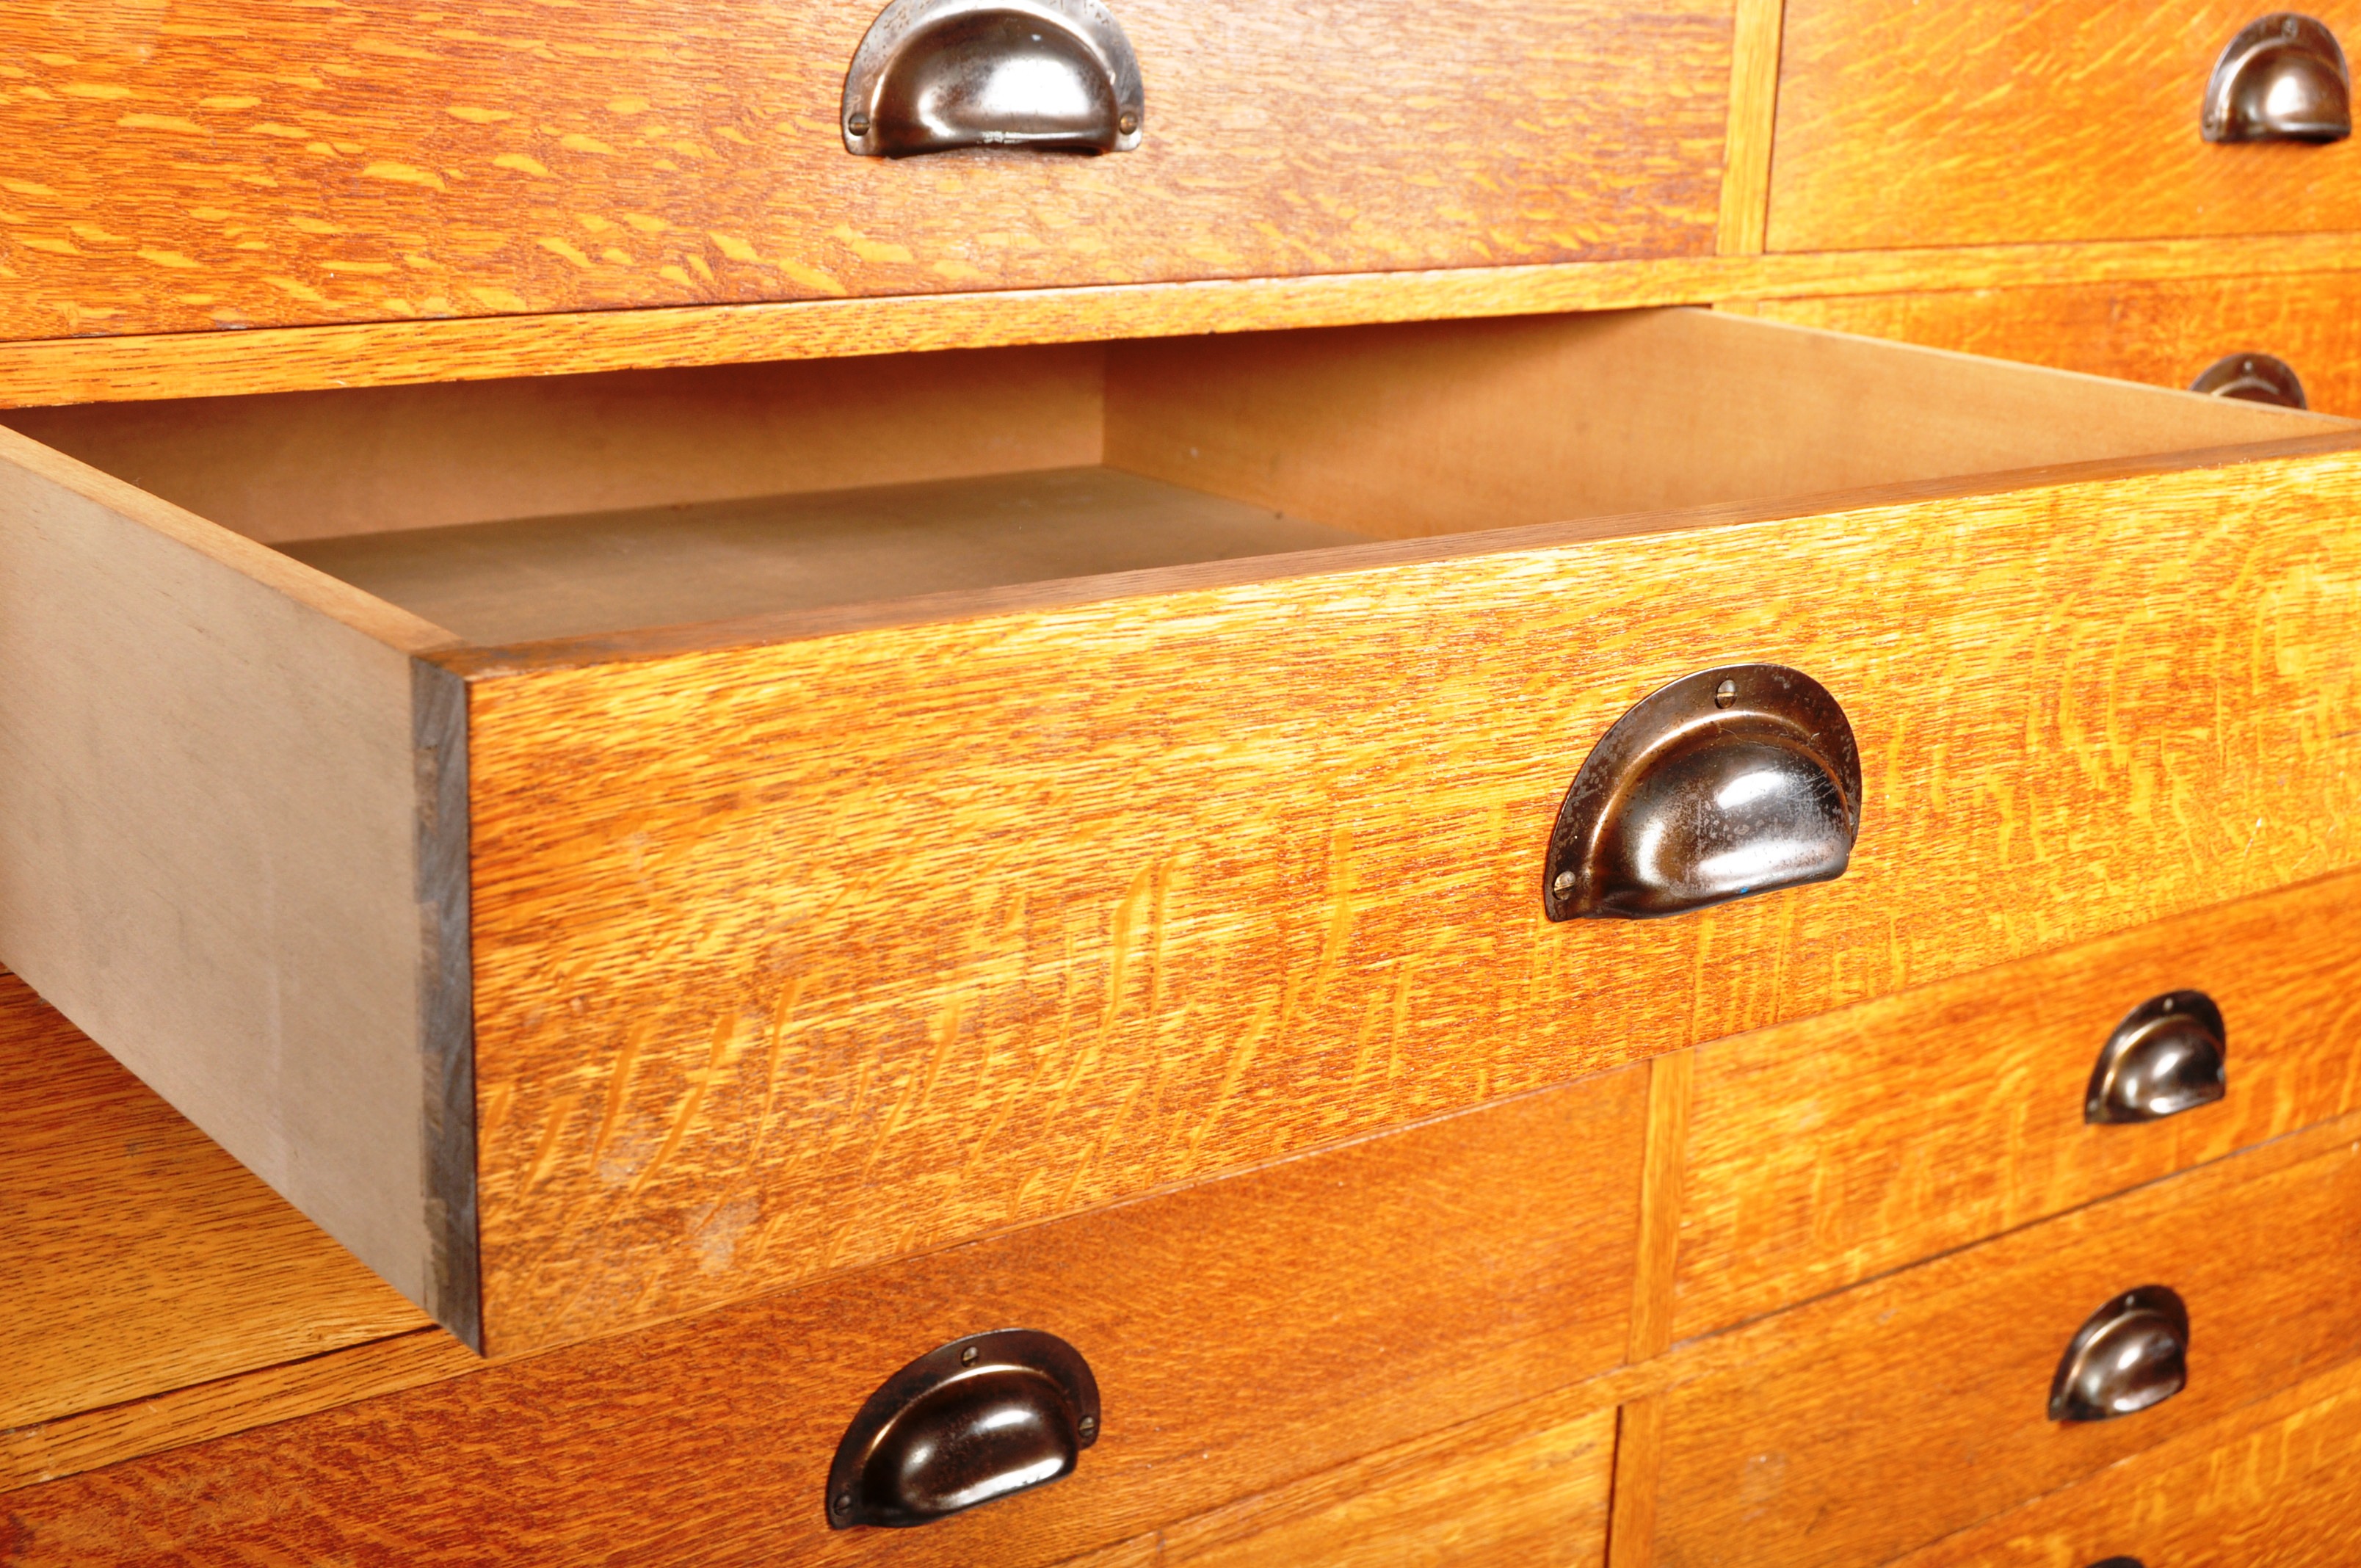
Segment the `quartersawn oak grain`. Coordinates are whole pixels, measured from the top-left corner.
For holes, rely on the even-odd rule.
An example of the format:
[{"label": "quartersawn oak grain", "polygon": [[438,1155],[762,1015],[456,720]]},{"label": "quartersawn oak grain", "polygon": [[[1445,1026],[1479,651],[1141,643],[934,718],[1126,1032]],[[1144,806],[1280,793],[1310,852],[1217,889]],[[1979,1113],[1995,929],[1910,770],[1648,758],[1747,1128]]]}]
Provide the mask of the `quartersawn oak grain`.
[{"label": "quartersawn oak grain", "polygon": [[844,70],[878,5],[845,0],[724,16],[691,0],[592,0],[585,5],[424,14],[388,0],[259,11],[227,0],[192,0],[160,20],[99,22],[26,12],[0,30],[15,147],[0,225],[0,335],[13,338],[1254,276],[1711,253],[1731,57],[1729,0],[1453,0],[1426,5],[1308,0],[1279,9],[1191,0],[1126,0],[1118,9],[1147,82],[1147,134],[1138,151],[1093,159],[989,148],[894,161],[847,155],[837,122]]},{"label": "quartersawn oak grain", "polygon": [[[2361,186],[2353,177],[2361,150],[2351,144],[2208,144],[2197,134],[2201,98],[2216,57],[2239,29],[2262,13],[2246,0],[2039,0],[2002,8],[1976,0],[1787,0],[1771,181],[1768,249],[1805,251],[2361,230]],[[2328,0],[2305,8],[2350,46],[2361,34],[2361,3]]]},{"label": "quartersawn oak grain", "polygon": [[[545,1355],[10,1494],[0,1544],[14,1563],[143,1562],[159,1539],[192,1555],[331,1562],[393,1539],[412,1561],[445,1555],[528,1565],[622,1554],[641,1562],[924,1563],[999,1568],[1057,1562],[1565,1388],[1620,1360],[1628,1327],[1645,1074],[1629,1070],[1224,1180]],[[918,1530],[829,1532],[821,1499],[827,1469],[843,1425],[877,1383],[914,1355],[962,1333],[1012,1323],[1060,1332],[1090,1358],[1103,1395],[1104,1433],[1068,1480]],[[1398,1508],[1421,1508],[1415,1481],[1382,1459],[1364,1468]],[[1312,1483],[1290,1528],[1351,1533]],[[1598,1464],[1594,1430],[1582,1427],[1560,1452]],[[1581,1427],[1580,1398],[1543,1414]]]},{"label": "quartersawn oak grain", "polygon": [[[495,1342],[512,1350],[1051,1215],[2086,938],[2350,864],[2349,618],[2361,541],[2337,523],[2361,465],[2338,455],[1846,510],[1823,516],[1577,542],[781,642],[481,677],[471,687],[485,1280]],[[1846,879],[1666,923],[1544,926],[1532,881],[1554,805],[1593,740],[1640,695],[1691,669],[1754,658],[1810,669],[1847,705],[1871,780],[1865,833]]]},{"label": "quartersawn oak grain", "polygon": [[2342,1568],[2352,1557],[2354,1521],[2361,1517],[2361,1476],[2351,1462],[2361,1437],[2361,1368],[2349,1364],[2059,1492],[1900,1560],[1894,1568],[2048,1568],[2124,1555],[2171,1568]]},{"label": "quartersawn oak grain", "polygon": [[1776,297],[2215,276],[2288,277],[2353,265],[2355,236],[2323,234],[1561,263],[566,313],[515,317],[465,317],[209,333],[135,334],[0,343],[0,408],[297,390],[960,348],[1687,304]]},{"label": "quartersawn oak grain", "polygon": [[[1654,1560],[1672,1568],[1762,1563],[1788,1568],[1882,1561],[2067,1484],[2353,1358],[2361,1330],[2361,1119],[2346,1118],[1777,1315],[1704,1345],[1697,1376],[1676,1372],[1666,1399]],[[2191,1311],[2190,1384],[2180,1394],[2134,1416],[2096,1423],[2051,1423],[2045,1404],[2057,1361],[2077,1327],[2115,1292],[2155,1282],[2180,1293]]]},{"label": "quartersawn oak grain", "polygon": [[0,1315],[0,1429],[17,1428],[419,1329],[427,1319],[140,1083],[10,973],[0,970],[0,1210],[9,1216],[5,1259],[0,1265],[7,1307]]},{"label": "quartersawn oak grain", "polygon": [[[2341,876],[2188,916],[2061,952],[1900,993],[1838,1013],[1697,1047],[1672,1338],[1694,1337],[2361,1107],[2361,878]],[[2123,1016],[2147,998],[2179,989],[2205,990],[2225,1010],[2230,1089],[2224,1101],[2152,1124],[2091,1126],[2082,1118],[2085,1088],[2101,1046]]]},{"label": "quartersawn oak grain", "polygon": [[2277,356],[2296,368],[2312,409],[2334,413],[2361,413],[2361,273],[2326,272],[2295,277],[2228,276],[2209,279],[2066,283],[2025,288],[1949,290],[1762,302],[1761,315],[1783,321],[2167,386],[2186,387],[2214,361],[2229,354],[2258,351]]}]

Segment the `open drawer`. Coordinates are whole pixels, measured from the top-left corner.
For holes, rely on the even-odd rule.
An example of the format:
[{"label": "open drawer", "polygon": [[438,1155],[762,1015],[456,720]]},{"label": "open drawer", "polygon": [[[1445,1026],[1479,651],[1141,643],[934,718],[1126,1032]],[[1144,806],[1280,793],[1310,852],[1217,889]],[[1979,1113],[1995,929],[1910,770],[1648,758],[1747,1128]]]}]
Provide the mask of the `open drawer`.
[{"label": "open drawer", "polygon": [[[1691,311],[1373,328],[19,412],[1,451],[0,959],[364,1259],[473,1343],[506,1353],[598,1332],[1212,1175],[2353,864],[2361,457],[2344,422]],[[1547,919],[1543,860],[1568,781],[1618,716],[1676,676],[1756,661],[1806,671],[1840,704],[1859,749],[1858,838],[1842,877],[1663,920]]]}]

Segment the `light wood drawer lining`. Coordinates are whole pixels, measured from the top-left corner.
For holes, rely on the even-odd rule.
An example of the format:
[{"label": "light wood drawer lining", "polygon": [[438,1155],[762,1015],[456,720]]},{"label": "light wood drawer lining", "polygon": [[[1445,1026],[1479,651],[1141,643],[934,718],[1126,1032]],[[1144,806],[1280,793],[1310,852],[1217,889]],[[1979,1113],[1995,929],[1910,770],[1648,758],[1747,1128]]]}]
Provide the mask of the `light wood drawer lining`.
[{"label": "light wood drawer lining", "polygon": [[[1543,530],[1062,584],[448,658],[470,690],[480,1184],[444,1202],[482,1201],[500,1343],[512,1349],[618,1326],[616,1299],[653,1317],[1203,1176],[2277,883],[2344,855],[2334,747],[2307,746],[2350,673],[2315,655],[2349,576],[2345,532],[2323,526],[2348,458],[2231,477],[2197,462],[2032,478],[2024,493],[1972,496],[1973,481],[1866,499],[1593,519]],[[1696,313],[1341,333],[1111,354],[1102,454],[1328,524],[1413,534],[2105,451],[2128,452],[2333,426],[2297,415]],[[1541,930],[1529,887],[1535,839],[1589,740],[1660,680],[1732,657],[1785,658],[1839,689],[1874,762],[1871,837],[1844,883],[1652,929]],[[2186,669],[2164,685],[2053,652],[2066,585],[2145,606],[2117,627],[2135,671],[2190,623],[2268,626],[2277,662],[2228,667],[2214,734],[2175,751]],[[728,469],[778,474],[745,410],[779,381],[755,376],[656,421],[667,440],[705,421]],[[204,438],[236,424],[142,411],[159,485],[234,478]],[[2121,868],[2000,912],[1927,893],[1926,878],[2050,877],[2097,854]],[[293,399],[295,450],[275,481],[291,514],[335,466],[330,400]],[[2206,854],[2241,851],[2227,883],[2191,865],[2183,818],[2115,808],[2163,778],[2214,806]],[[613,413],[521,461],[551,497],[598,491],[608,471],[559,460],[629,428]],[[404,427],[441,433],[430,496],[461,495],[478,389]],[[330,513],[380,517],[402,471],[397,444],[360,454]],[[842,422],[818,447],[835,480],[893,452]],[[2191,551],[2236,551],[2269,602],[2186,569]],[[2092,770],[2087,715],[2108,711],[2143,743]],[[1088,417],[1093,382],[1049,356],[1065,417]],[[1930,754],[1912,692],[1953,690]],[[642,485],[654,467],[622,451],[612,471]],[[48,432],[106,433],[99,412]],[[337,587],[271,556],[291,583]],[[2024,714],[2050,728],[2026,757]]]}]

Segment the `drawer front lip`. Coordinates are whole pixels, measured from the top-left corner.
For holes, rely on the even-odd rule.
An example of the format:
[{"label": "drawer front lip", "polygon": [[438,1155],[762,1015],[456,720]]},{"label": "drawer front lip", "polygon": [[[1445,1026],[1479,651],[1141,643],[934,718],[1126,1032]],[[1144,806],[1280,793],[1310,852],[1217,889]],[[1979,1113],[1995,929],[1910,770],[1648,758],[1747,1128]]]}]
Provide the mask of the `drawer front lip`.
[{"label": "drawer front lip", "polygon": [[[1706,1334],[2361,1108],[2345,1066],[2361,976],[2361,878],[2345,875],[2202,911],[2059,953],[1898,994],[1839,1013],[1697,1048],[1674,1337]],[[2227,1096],[2156,1123],[2092,1126],[2083,1093],[2094,1059],[2118,1020],[2138,1002],[2185,987],[2204,990],[2229,1017]]]},{"label": "drawer front lip", "polygon": [[[1574,1384],[1621,1359],[1630,1306],[1647,1072],[1635,1069],[1260,1171],[615,1337],[489,1366],[468,1376],[11,1494],[23,1561],[143,1561],[155,1544],[133,1521],[170,1507],[175,1544],[190,1552],[269,1548],[310,1562],[396,1535],[508,1563],[615,1553],[667,1561],[663,1544],[695,1539],[704,1562],[796,1562],[1053,1563]],[[914,1530],[829,1530],[823,1490],[840,1435],[873,1387],[914,1356],[969,1332],[1016,1323],[1060,1334],[1089,1358],[1104,1411],[1102,1435],[1066,1479]],[[175,1506],[192,1486],[225,1505]],[[549,1525],[560,1517],[577,1532],[553,1547]]]},{"label": "drawer front lip", "polygon": [[[2331,723],[2356,675],[2338,660],[2355,541],[2334,522],[2357,465],[2337,455],[1874,509],[1845,515],[1451,559],[1352,579],[1312,578],[746,650],[478,680],[470,687],[477,1017],[487,1332],[513,1347],[591,1331],[578,1306],[627,1278],[645,1311],[676,1310],[1132,1193],[2124,927],[2346,864],[2350,847]],[[1871,783],[1861,844],[1848,877],[1679,922],[1541,934],[1534,865],[1551,813],[1591,738],[1654,684],[1737,656],[1805,668],[1846,703]],[[2268,661],[2206,658],[2194,741],[2185,626],[2279,650]],[[2202,807],[2194,852],[2181,820],[2137,804],[2167,786]],[[731,1229],[708,1232],[713,1173],[740,1171]],[[2106,659],[2082,649],[2071,615],[2138,603],[2103,625]],[[1932,682],[1959,694],[1937,714],[1912,697]],[[1670,560],[1689,589],[1667,602],[1658,574]]]},{"label": "drawer front lip", "polygon": [[[2210,145],[2199,137],[2200,105],[2217,55],[2242,26],[2271,8],[2185,4],[2167,13],[2126,0],[2077,0],[1998,16],[1967,0],[1916,6],[1905,0],[1792,0],[1786,7],[1767,237],[1773,252],[2318,232],[2361,228],[2353,145]],[[2308,8],[2350,48],[2361,38],[2361,5],[2339,0]],[[2037,81],[2023,74],[2028,58],[2055,62]],[[1906,134],[1904,126],[1940,127],[1927,136]]]},{"label": "drawer front lip", "polygon": [[[2349,1360],[2361,1323],[2354,1216],[2361,1207],[2361,1158],[2351,1117],[2267,1148],[2151,1186],[1758,1323],[1697,1350],[1708,1370],[1669,1392],[1658,1545],[1686,1559],[1795,1565],[1883,1560],[2084,1476]],[[2137,1415],[2084,1425],[2049,1421],[2045,1400],[2061,1352],[2087,1315],[2126,1288],[2166,1283],[2185,1299],[2191,1316],[2190,1381],[2183,1392]]]},{"label": "drawer front lip", "polygon": [[[780,8],[719,33],[709,12],[682,0],[650,7],[598,3],[535,16],[530,37],[423,27],[390,4],[241,18],[234,38],[170,35],[114,55],[104,38],[15,23],[8,39],[38,77],[19,145],[49,155],[14,167],[16,284],[0,306],[0,338],[889,295],[1712,254],[1730,65],[1727,6],[1541,0],[1367,7],[1331,2],[1268,16],[1248,5],[1211,16],[1197,0],[1129,0],[1114,7],[1145,72],[1148,128],[1138,150],[1096,159],[985,149],[893,162],[848,155],[837,118],[845,73],[878,0]],[[191,145],[237,148],[231,165],[189,157]],[[248,89],[258,60],[290,66]],[[73,68],[33,63],[63,49]]]},{"label": "drawer front lip", "polygon": [[2266,353],[2283,360],[2298,374],[2312,409],[2336,415],[2361,409],[2361,384],[2351,325],[2361,307],[2361,279],[2343,272],[2071,283],[2003,289],[1872,294],[1763,302],[1762,316],[1788,323],[2182,389],[2224,355]]}]

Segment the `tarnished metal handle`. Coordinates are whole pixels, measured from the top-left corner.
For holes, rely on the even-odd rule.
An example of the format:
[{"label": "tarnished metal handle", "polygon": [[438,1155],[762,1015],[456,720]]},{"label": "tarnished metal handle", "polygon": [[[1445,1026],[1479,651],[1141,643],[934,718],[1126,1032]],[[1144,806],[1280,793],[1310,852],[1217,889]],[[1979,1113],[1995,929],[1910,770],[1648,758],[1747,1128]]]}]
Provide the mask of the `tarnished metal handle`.
[{"label": "tarnished metal handle", "polygon": [[2267,354],[2236,352],[2213,362],[2192,382],[2190,389],[2202,394],[2278,405],[2301,410],[2309,406],[2298,374],[2284,361]]},{"label": "tarnished metal handle", "polygon": [[2050,1420],[2081,1422],[2111,1420],[2145,1410],[2181,1391],[2186,1385],[2190,1321],[2183,1300],[2169,1288],[2151,1284],[2125,1292],[2094,1312],[2073,1336],[2057,1369],[2048,1406]]},{"label": "tarnished metal handle", "polygon": [[2210,142],[2286,141],[2322,143],[2344,139],[2351,134],[2350,80],[2345,55],[2329,27],[2312,17],[2292,13],[2273,13],[2249,24],[2234,38],[2215,64],[2207,86],[2201,115],[2201,133]]},{"label": "tarnished metal handle", "polygon": [[1750,663],[1702,671],[1662,687],[1628,710],[1593,748],[1566,794],[1553,829],[1544,867],[1544,912],[1549,919],[1660,917],[1842,874],[1861,820],[1861,776],[1852,729],[1837,700],[1813,678],[1783,666]]},{"label": "tarnished metal handle", "polygon": [[898,157],[986,146],[1088,152],[1128,151],[1140,144],[1145,99],[1137,59],[1121,27],[1099,0],[892,0],[870,27],[850,65],[843,92],[841,126],[847,150],[858,155]]},{"label": "tarnished metal handle", "polygon": [[843,1434],[830,1468],[825,1509],[831,1528],[918,1526],[1066,1476],[1100,1434],[1100,1403],[1094,1377],[1080,1352],[1053,1334],[1014,1328],[969,1336],[937,1348],[903,1367],[869,1397]]},{"label": "tarnished metal handle", "polygon": [[2085,1119],[2090,1124],[2141,1123],[2169,1117],[2224,1098],[2226,1091],[2226,1027],[2218,1005],[2202,991],[2178,991],[2145,1001],[2119,1024],[2102,1049],[2086,1090]]}]

